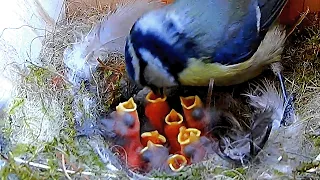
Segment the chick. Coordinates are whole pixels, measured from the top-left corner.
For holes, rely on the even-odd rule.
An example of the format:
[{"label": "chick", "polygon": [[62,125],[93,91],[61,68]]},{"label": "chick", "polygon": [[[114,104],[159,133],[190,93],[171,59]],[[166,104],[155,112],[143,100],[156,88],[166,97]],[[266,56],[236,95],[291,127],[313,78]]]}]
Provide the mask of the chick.
[{"label": "chick", "polygon": [[147,146],[141,150],[140,154],[141,154],[142,161],[146,163],[146,168],[144,168],[148,171],[152,170],[152,169],[161,171],[166,169],[167,168],[167,164],[166,162],[169,156],[169,152],[168,148],[164,147],[163,145],[155,144],[150,141],[147,144]]},{"label": "chick", "polygon": [[207,154],[212,153],[213,153],[216,148],[217,142],[214,141],[204,136],[201,136],[199,140],[188,145],[184,147],[183,152],[182,152],[186,157],[186,158],[190,159],[190,163],[192,164],[200,162],[205,158]]},{"label": "chick", "polygon": [[103,119],[99,121],[98,125],[99,131],[100,129],[100,134],[108,140],[112,140],[114,144],[123,147],[119,149],[120,154],[122,159],[126,160],[128,167],[132,169],[140,169],[142,166],[142,161],[140,156],[140,152],[143,147],[140,141],[140,135],[139,128],[135,126],[137,125],[133,116],[128,113],[119,113],[115,111],[110,114],[110,119]]}]

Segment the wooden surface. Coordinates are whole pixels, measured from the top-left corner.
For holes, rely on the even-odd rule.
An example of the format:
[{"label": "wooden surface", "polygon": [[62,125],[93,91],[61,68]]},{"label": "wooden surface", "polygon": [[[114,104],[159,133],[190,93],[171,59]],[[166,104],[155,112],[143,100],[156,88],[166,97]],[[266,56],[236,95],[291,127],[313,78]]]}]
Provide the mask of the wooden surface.
[{"label": "wooden surface", "polygon": [[[280,21],[281,23],[291,25],[295,23],[298,18],[299,18],[301,13],[305,12],[309,8],[311,14],[308,16],[310,21],[310,18],[313,18],[312,15],[314,16],[314,14],[320,12],[320,0],[289,0],[287,5],[285,7],[280,17]],[[306,23],[308,20],[307,18]]]}]

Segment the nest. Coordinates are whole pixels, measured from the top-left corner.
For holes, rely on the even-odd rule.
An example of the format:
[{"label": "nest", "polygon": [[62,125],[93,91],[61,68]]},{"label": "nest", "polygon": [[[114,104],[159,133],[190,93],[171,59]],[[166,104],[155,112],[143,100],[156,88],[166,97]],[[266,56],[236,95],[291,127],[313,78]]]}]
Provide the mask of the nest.
[{"label": "nest", "polygon": [[[20,77],[16,83],[14,101],[10,103],[9,114],[4,119],[2,126],[3,138],[0,138],[1,148],[6,165],[1,170],[3,177],[32,177],[36,179],[43,178],[78,178],[95,179],[99,177],[122,178],[134,177],[141,179],[149,177],[168,178],[167,174],[152,173],[145,176],[136,174],[122,166],[112,151],[113,147],[107,143],[99,136],[89,137],[77,137],[77,130],[80,126],[91,125],[102,113],[109,114],[119,102],[125,101],[134,96],[138,100],[139,112],[143,111],[142,107],[143,92],[126,78],[124,67],[124,56],[119,53],[108,54],[106,58],[101,60],[98,70],[92,74],[93,80],[89,86],[82,85],[79,92],[75,94],[70,83],[66,77],[67,71],[63,62],[63,53],[64,49],[89,31],[92,25],[103,17],[98,9],[94,9],[78,17],[69,16],[68,19],[57,24],[54,32],[48,34],[43,43],[43,48],[39,58],[43,64],[41,67],[30,62],[26,63],[27,67],[22,70],[19,66],[9,65],[15,74]],[[320,109],[319,78],[320,25],[316,24],[304,30],[296,31],[287,44],[284,56],[284,62],[286,82],[290,92],[296,92],[296,106],[301,118],[290,130],[287,134],[280,132],[273,136],[263,151],[261,157],[261,163],[234,168],[223,163],[218,164],[219,158],[215,156],[208,157],[206,161],[192,165],[181,172],[177,174],[177,178],[195,179],[233,178],[237,179],[258,178],[311,177],[315,174],[305,172],[311,168],[310,164],[317,153],[320,140]],[[275,77],[267,72],[250,82],[238,86],[226,88],[215,88],[213,102],[231,95],[236,102],[245,102],[239,95],[258,79],[265,78],[275,82]],[[179,90],[179,95],[197,94],[203,98],[206,96],[207,90],[195,90],[191,88]],[[246,115],[250,110],[246,108],[230,108],[233,114],[237,114],[242,119],[249,119]],[[279,162],[284,159],[283,163]]]}]

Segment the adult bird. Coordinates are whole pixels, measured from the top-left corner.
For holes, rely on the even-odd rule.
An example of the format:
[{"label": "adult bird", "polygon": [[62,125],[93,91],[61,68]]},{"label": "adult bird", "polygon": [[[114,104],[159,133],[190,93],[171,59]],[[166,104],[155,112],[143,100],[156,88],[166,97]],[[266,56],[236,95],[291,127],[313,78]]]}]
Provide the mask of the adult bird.
[{"label": "adult bird", "polygon": [[226,86],[238,84],[246,81],[255,77],[261,73],[265,67],[271,65],[276,74],[279,78],[284,95],[286,96],[286,92],[279,64],[283,50],[284,43],[286,39],[286,33],[284,28],[275,22],[288,0],[176,0],[175,2],[162,8],[150,12],[144,15],[136,21],[131,30],[126,42],[125,50],[126,68],[129,76],[140,85],[149,87],[156,93],[163,93],[163,88],[182,85],[189,86],[207,86],[212,79],[217,86]]}]

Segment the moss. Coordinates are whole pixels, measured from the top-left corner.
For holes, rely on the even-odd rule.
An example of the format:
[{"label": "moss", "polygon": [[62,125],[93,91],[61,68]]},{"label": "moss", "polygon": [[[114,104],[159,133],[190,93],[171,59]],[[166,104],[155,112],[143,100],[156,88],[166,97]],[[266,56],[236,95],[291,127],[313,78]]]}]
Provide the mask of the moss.
[{"label": "moss", "polygon": [[247,172],[247,168],[241,168],[229,169],[218,166],[216,167],[209,168],[203,165],[198,164],[196,165],[188,166],[178,173],[173,175],[172,174],[168,174],[161,172],[154,172],[152,173],[152,177],[162,179],[183,180],[188,179],[192,180],[195,179],[199,180],[204,179],[204,180],[209,178],[207,177],[223,176],[235,179],[243,179],[243,178]]},{"label": "moss", "polygon": [[215,167],[212,171],[213,174],[223,174],[223,173],[225,169],[226,168],[219,167]]},{"label": "moss", "polygon": [[15,161],[10,161],[7,165],[2,168],[0,172],[1,179],[5,180],[9,178],[9,177],[14,175],[20,179],[25,179],[34,180],[41,179],[39,173],[35,172],[27,166],[25,165],[19,165],[14,162]]},{"label": "moss", "polygon": [[24,154],[28,151],[29,147],[29,145],[23,144],[19,144],[13,149],[12,154],[15,158],[16,157]]},{"label": "moss", "polygon": [[155,171],[151,172],[151,176],[154,178],[164,179],[181,180],[190,179],[195,179],[199,180],[204,178],[203,175],[203,174],[206,170],[207,169],[203,166],[198,167],[194,166],[188,166],[190,167],[186,167],[179,172],[174,174],[169,174],[162,172]]},{"label": "moss", "polygon": [[25,79],[27,83],[33,83],[41,87],[45,87],[48,86],[48,79],[50,79],[53,75],[46,69],[42,67],[39,67],[35,65],[32,64],[28,66],[29,71],[30,71],[28,75]]},{"label": "moss", "polygon": [[[17,153],[21,154],[22,152],[25,156],[27,153],[25,152],[30,152],[35,149],[30,147],[26,145],[20,145],[18,146],[17,146],[14,153],[10,153],[8,160],[6,161],[6,165],[1,169],[0,174],[1,178],[3,179],[7,179],[10,177],[14,176],[20,179],[28,180],[47,179],[58,179],[64,176],[61,172],[56,171],[57,167],[58,169],[58,164],[56,163],[54,159],[48,159],[48,163],[49,169],[41,169],[35,168],[26,164],[19,164],[15,162],[13,158]],[[36,152],[31,152],[34,153]]]},{"label": "moss", "polygon": [[317,137],[312,138],[314,142],[314,144],[316,147],[320,147],[320,137],[319,136]]},{"label": "moss", "polygon": [[13,102],[12,108],[11,106],[9,110],[9,115],[10,115],[14,114],[16,109],[23,106],[25,101],[25,99],[21,98],[16,98]]},{"label": "moss", "polygon": [[196,168],[191,168],[191,174],[193,178],[197,179],[201,179],[202,176],[203,178],[203,174],[206,170],[206,168],[204,167],[200,167]]},{"label": "moss", "polygon": [[308,170],[314,167],[314,164],[311,162],[304,162],[298,167],[297,167],[296,171],[300,173],[306,172]]},{"label": "moss", "polygon": [[273,169],[273,173],[278,177],[281,177],[286,175],[286,174],[275,169],[274,171]]}]

